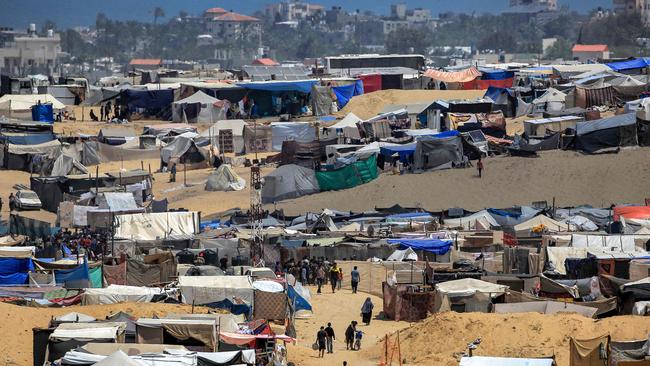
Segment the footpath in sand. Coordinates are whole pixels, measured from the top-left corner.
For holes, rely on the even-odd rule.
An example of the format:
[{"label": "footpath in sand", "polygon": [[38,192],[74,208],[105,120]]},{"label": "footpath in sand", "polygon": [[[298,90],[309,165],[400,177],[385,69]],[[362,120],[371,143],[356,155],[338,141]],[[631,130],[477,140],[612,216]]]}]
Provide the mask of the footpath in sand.
[{"label": "footpath in sand", "polygon": [[[296,345],[288,345],[288,360],[299,366],[339,366],[346,360],[350,366],[366,366],[377,365],[381,354],[373,346],[387,334],[408,327],[410,323],[373,319],[369,327],[361,323],[360,309],[366,298],[370,297],[374,303],[373,317],[377,316],[383,309],[382,298],[362,293],[352,294],[350,290],[343,289],[332,295],[330,286],[324,286],[322,295],[316,294],[316,287],[309,287],[312,297],[313,316],[308,319],[297,319],[295,325],[298,338]],[[327,326],[327,322],[331,322],[336,335],[333,354],[325,354],[324,358],[318,358],[318,351],[314,351],[311,347],[321,326]],[[351,351],[345,349],[345,331],[352,320],[359,322],[357,329],[364,332],[361,351]]]}]

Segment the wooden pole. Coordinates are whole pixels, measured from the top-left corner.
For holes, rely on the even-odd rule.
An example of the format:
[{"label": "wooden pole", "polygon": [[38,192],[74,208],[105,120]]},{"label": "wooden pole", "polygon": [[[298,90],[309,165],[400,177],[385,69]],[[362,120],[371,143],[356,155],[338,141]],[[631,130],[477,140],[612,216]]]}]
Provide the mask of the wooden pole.
[{"label": "wooden pole", "polygon": [[385,337],[385,345],[384,349],[385,353],[384,358],[384,365],[388,365],[388,334],[386,334]]},{"label": "wooden pole", "polygon": [[397,331],[397,338],[398,356],[399,366],[402,366],[401,351],[400,339],[399,335],[399,331]]},{"label": "wooden pole", "polygon": [[186,164],[185,162],[183,166],[184,166],[183,174],[184,172],[184,186],[187,186],[186,177]]}]

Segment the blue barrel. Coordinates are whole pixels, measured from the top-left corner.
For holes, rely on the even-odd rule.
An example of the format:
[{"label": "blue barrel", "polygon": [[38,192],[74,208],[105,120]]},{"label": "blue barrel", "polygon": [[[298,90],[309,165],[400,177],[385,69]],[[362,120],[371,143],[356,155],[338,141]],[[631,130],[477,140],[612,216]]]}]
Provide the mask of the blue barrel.
[{"label": "blue barrel", "polygon": [[54,121],[54,115],[53,106],[51,103],[43,104],[39,103],[31,107],[32,115],[32,120],[35,121],[53,123]]}]

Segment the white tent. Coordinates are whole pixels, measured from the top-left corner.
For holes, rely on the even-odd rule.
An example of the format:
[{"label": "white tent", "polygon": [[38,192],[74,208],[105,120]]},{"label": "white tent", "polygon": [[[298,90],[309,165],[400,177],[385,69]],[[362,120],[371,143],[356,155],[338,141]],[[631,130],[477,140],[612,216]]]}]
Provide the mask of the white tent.
[{"label": "white tent", "polygon": [[31,110],[32,106],[37,105],[40,101],[42,104],[51,103],[55,111],[61,110],[65,108],[65,105],[50,94],[40,94],[22,95],[6,94],[0,98],[0,116],[4,116],[9,118],[26,119],[31,120]]},{"label": "white tent", "polygon": [[227,299],[231,300],[234,296],[249,304],[253,304],[254,294],[254,289],[250,277],[246,276],[180,276],[178,279],[182,295],[183,301],[188,304],[202,305],[221,301]]},{"label": "white tent", "polygon": [[222,164],[219,168],[208,177],[205,188],[208,191],[238,191],[243,190],[246,186],[245,180],[238,175],[232,168],[230,165]]},{"label": "white tent", "polygon": [[222,107],[220,100],[210,96],[201,91],[198,91],[193,95],[181,100],[176,101],[172,103],[172,118],[174,122],[193,123],[213,123],[225,118],[225,113]]},{"label": "white tent", "polygon": [[159,288],[140,287],[134,286],[111,285],[106,288],[90,288],[86,289],[81,300],[83,305],[110,304],[115,304],[123,302],[129,302],[138,303],[151,302],[154,296],[162,294],[163,290]]},{"label": "white tent", "polygon": [[571,224],[568,224],[556,221],[544,215],[538,215],[513,227],[518,236],[523,236],[530,235],[534,233],[554,233],[571,231],[575,231],[576,227]]},{"label": "white tent", "polygon": [[390,255],[387,259],[387,261],[417,261],[418,259],[417,253],[411,248],[408,248],[404,250],[397,250]]},{"label": "white tent", "polygon": [[342,131],[342,136],[346,138],[357,139],[361,138],[357,124],[359,122],[364,121],[353,113],[349,113],[345,118],[333,125],[327,128],[331,133],[336,134],[338,129]]},{"label": "white tent", "polygon": [[444,219],[444,226],[448,228],[461,228],[464,230],[474,230],[489,229],[492,227],[499,227],[499,224],[487,210],[483,210],[469,216],[456,219]]},{"label": "white tent", "polygon": [[470,296],[479,293],[488,294],[492,297],[497,297],[507,292],[508,286],[495,284],[488,282],[471,278],[465,278],[463,279],[455,280],[437,284],[435,287],[437,292],[453,297],[462,296]]},{"label": "white tent", "polygon": [[533,107],[533,113],[541,113],[545,111],[561,111],[565,109],[567,94],[564,93],[554,88],[548,88],[546,92],[541,96],[536,99],[532,101]]},{"label": "white tent", "polygon": [[[200,134],[200,136],[210,138],[212,145],[219,147],[220,151],[225,152],[244,153],[245,149],[244,130],[247,125],[244,120],[219,120],[208,129]],[[232,134],[232,142],[225,139],[226,131]],[[233,151],[228,151],[231,145]]]}]

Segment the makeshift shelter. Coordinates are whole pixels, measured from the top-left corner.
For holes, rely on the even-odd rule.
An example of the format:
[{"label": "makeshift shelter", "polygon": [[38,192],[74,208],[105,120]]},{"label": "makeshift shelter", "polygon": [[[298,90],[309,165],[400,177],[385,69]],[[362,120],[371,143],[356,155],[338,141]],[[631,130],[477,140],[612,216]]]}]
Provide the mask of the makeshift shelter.
[{"label": "makeshift shelter", "polygon": [[150,241],[179,236],[185,237],[194,235],[199,232],[199,216],[197,212],[166,212],[162,213],[146,213],[115,216],[116,223],[115,228],[115,239],[127,239],[139,241]]},{"label": "makeshift shelter", "polygon": [[567,94],[564,93],[554,88],[548,88],[544,94],[537,98],[532,101],[532,107],[533,105],[532,114],[540,114],[544,112],[551,111],[560,111],[565,109],[567,101],[566,102]]},{"label": "makeshift shelter", "polygon": [[184,164],[189,165],[190,168],[200,168],[210,166],[210,155],[208,147],[191,138],[182,136],[178,136],[169,144],[160,150],[160,157],[163,165],[171,167],[174,163],[183,165]]},{"label": "makeshift shelter", "polygon": [[184,123],[171,123],[169,124],[164,124],[148,125],[144,127],[143,135],[155,136],[159,138],[174,136],[177,136],[188,132],[197,133],[197,127]]},{"label": "makeshift shelter", "polygon": [[49,176],[58,176],[75,175],[88,174],[88,170],[83,164],[72,157],[61,154],[54,162]]},{"label": "makeshift shelter", "polygon": [[273,151],[272,130],[271,126],[256,124],[252,126],[245,126],[244,131],[245,151],[248,153],[265,152],[269,152]]},{"label": "makeshift shelter", "polygon": [[575,130],[577,122],[584,122],[584,117],[572,116],[564,116],[558,117],[528,120],[524,121],[524,131],[527,136],[546,136],[550,130],[550,132],[562,132],[569,128]]},{"label": "makeshift shelter", "polygon": [[301,100],[305,100],[307,95],[311,92],[313,85],[317,84],[318,80],[296,80],[294,81],[275,81],[253,82],[247,82],[236,84],[248,91],[248,98],[253,99],[258,111],[258,115],[262,117],[281,114],[300,115],[302,105]]},{"label": "makeshift shelter", "polygon": [[434,292],[416,292],[412,291],[412,285],[404,284],[396,284],[391,286],[386,282],[382,282],[383,311],[387,318],[397,321],[402,321],[415,322],[426,318],[433,305],[435,294]]},{"label": "makeshift shelter", "polygon": [[417,253],[410,247],[407,248],[403,250],[396,250],[385,260],[388,261],[417,261],[418,259]]},{"label": "makeshift shelter", "polygon": [[254,289],[250,277],[246,276],[179,276],[179,285],[183,298],[184,303],[190,304],[201,305],[211,304],[225,300],[239,299],[247,304],[252,305],[254,300]]},{"label": "makeshift shelter", "polygon": [[607,364],[607,352],[610,340],[610,335],[604,335],[595,338],[579,340],[572,337],[570,340],[570,366],[589,366]]},{"label": "makeshift shelter", "polygon": [[543,233],[554,233],[572,231],[576,230],[575,226],[554,220],[544,215],[538,215],[526,221],[514,226],[514,231],[518,237],[539,236]]},{"label": "makeshift shelter", "polygon": [[350,113],[340,121],[326,128],[327,130],[332,131],[337,135],[340,135],[346,138],[357,140],[361,139],[359,131],[358,123],[363,121],[361,119],[352,113]]},{"label": "makeshift shelter", "polygon": [[636,119],[635,113],[628,113],[594,121],[582,122],[576,124],[575,149],[588,153],[599,153],[617,150],[621,147],[634,146],[638,146]]},{"label": "makeshift shelter", "polygon": [[218,325],[214,319],[160,319],[140,318],[136,323],[136,327],[137,343],[144,344],[164,344],[166,338],[171,337],[181,341],[186,341],[202,346],[209,351],[217,351]]},{"label": "makeshift shelter", "polygon": [[4,116],[8,118],[12,118],[24,120],[32,120],[32,107],[39,104],[51,104],[54,111],[59,111],[64,109],[65,105],[50,94],[29,94],[27,95],[7,94],[0,97],[0,116]]},{"label": "makeshift shelter", "polygon": [[320,192],[320,187],[314,171],[310,169],[291,164],[292,165],[283,165],[264,177],[265,183],[262,188],[262,203],[271,203],[289,199],[295,198]]},{"label": "makeshift shelter", "polygon": [[364,93],[363,80],[355,80],[354,82],[349,84],[332,87],[332,92],[336,97],[339,108],[340,109],[344,108],[347,104],[354,96],[363,95]]},{"label": "makeshift shelter", "polygon": [[143,303],[147,302],[151,302],[154,297],[163,293],[163,290],[157,287],[143,287],[114,285],[112,284],[105,288],[93,288],[85,290],[82,299],[82,305],[98,305],[115,304],[123,302]]},{"label": "makeshift shelter", "polygon": [[102,128],[99,133],[97,137],[99,142],[105,143],[111,145],[121,145],[126,143],[136,138],[136,134],[134,129],[125,127],[111,127],[109,128]]},{"label": "makeshift shelter", "polygon": [[208,95],[201,91],[199,91],[194,94],[186,98],[176,101],[172,103],[172,119],[175,122],[190,123],[213,123],[225,119],[225,111],[223,101]]},{"label": "makeshift shelter", "polygon": [[295,141],[301,143],[307,143],[316,140],[316,129],[311,122],[276,122],[271,124],[272,134],[272,145],[273,151],[282,151],[282,142],[289,140]]},{"label": "makeshift shelter", "polygon": [[419,170],[440,169],[447,169],[462,164],[463,160],[463,141],[461,136],[454,136],[442,138],[429,137],[425,136],[418,139],[414,155],[414,168]]},{"label": "makeshift shelter", "polygon": [[90,342],[103,343],[123,343],[126,324],[109,322],[101,323],[94,323],[65,323],[58,326],[49,336],[47,350],[49,356],[48,361],[52,362],[61,358],[69,351]]},{"label": "makeshift shelter", "polygon": [[239,191],[245,188],[246,184],[245,180],[238,175],[232,168],[230,165],[222,164],[216,171],[210,174],[206,183],[205,190],[210,191]]},{"label": "makeshift shelter", "polygon": [[378,171],[376,155],[372,155],[371,157],[365,160],[358,160],[340,169],[324,171],[317,171],[315,174],[321,191],[348,189],[363,184],[370,182],[378,177]]},{"label": "makeshift shelter", "polygon": [[424,75],[435,80],[447,83],[461,83],[470,82],[481,76],[481,72],[475,67],[470,67],[470,68],[457,72],[447,72],[436,70],[430,69],[425,71]]},{"label": "makeshift shelter", "polygon": [[483,210],[473,214],[465,217],[459,218],[449,218],[444,220],[444,226],[448,228],[461,228],[464,230],[484,230],[488,229],[501,226],[487,210]]},{"label": "makeshift shelter", "polygon": [[615,96],[615,92],[611,84],[606,83],[601,79],[589,85],[576,85],[575,92],[575,104],[577,107],[588,108],[595,106],[609,106],[614,105],[616,101]]},{"label": "makeshift shelter", "polygon": [[431,239],[422,239],[402,238],[397,239],[387,239],[388,244],[398,245],[400,250],[406,250],[411,249],[417,251],[422,251],[426,254],[445,255],[450,251],[453,243],[451,240]]},{"label": "makeshift shelter", "polygon": [[599,310],[592,307],[582,306],[577,303],[573,303],[553,301],[536,301],[534,302],[525,302],[501,304],[494,304],[494,312],[503,314],[520,313],[538,313],[543,314],[572,313],[576,313],[589,318],[594,318]]},{"label": "makeshift shelter", "polygon": [[452,310],[460,312],[489,312],[492,299],[502,295],[507,291],[508,286],[495,284],[472,278],[465,278],[441,283],[435,284],[436,294],[434,308],[434,312],[438,312],[446,310]]},{"label": "makeshift shelter", "polygon": [[313,112],[315,116],[326,116],[332,114],[336,110],[333,106],[334,100],[334,96],[332,91],[330,87],[326,86],[314,85],[311,92],[311,104]]},{"label": "makeshift shelter", "polygon": [[61,153],[63,147],[57,139],[37,145],[19,145],[9,144],[4,146],[4,149],[0,149],[0,155],[2,163],[2,167],[12,170],[18,170],[37,173],[42,171],[43,168],[48,165],[48,162],[55,160]]},{"label": "makeshift shelter", "polygon": [[171,106],[174,100],[174,90],[170,88],[171,89],[149,90],[142,90],[128,89],[120,91],[120,101],[122,105],[125,105],[130,113],[138,112],[143,114],[146,116],[154,116],[168,120],[171,118]]},{"label": "makeshift shelter", "polygon": [[246,151],[245,146],[244,133],[247,123],[242,120],[219,120],[206,130],[200,134],[200,136],[209,138],[213,146],[218,146],[220,152],[225,153],[230,153],[241,154]]}]

